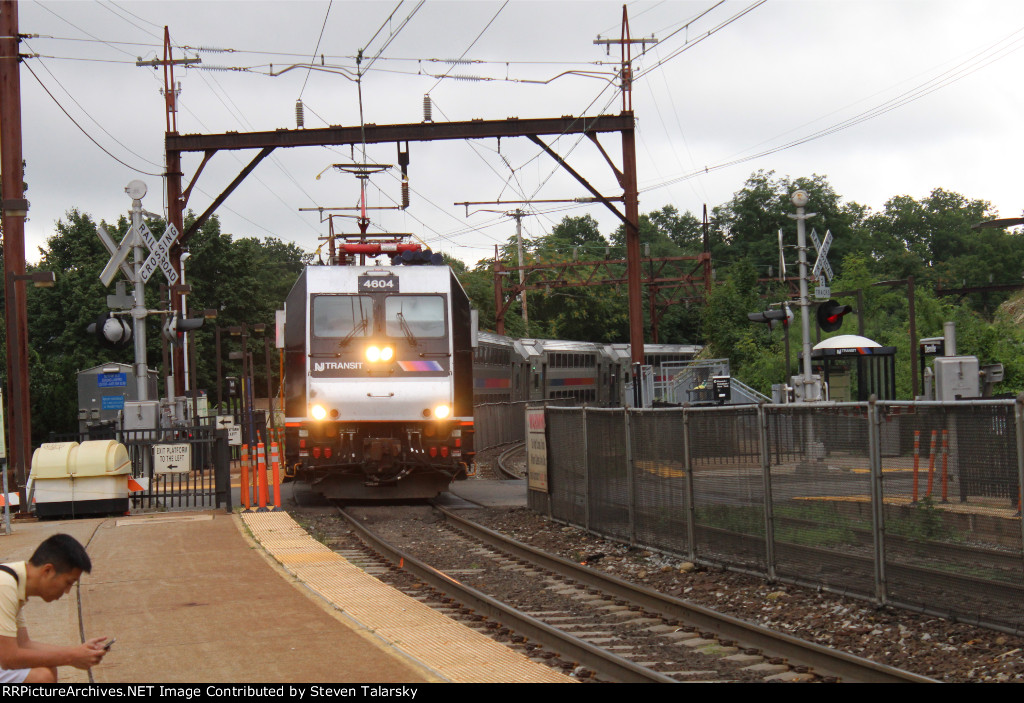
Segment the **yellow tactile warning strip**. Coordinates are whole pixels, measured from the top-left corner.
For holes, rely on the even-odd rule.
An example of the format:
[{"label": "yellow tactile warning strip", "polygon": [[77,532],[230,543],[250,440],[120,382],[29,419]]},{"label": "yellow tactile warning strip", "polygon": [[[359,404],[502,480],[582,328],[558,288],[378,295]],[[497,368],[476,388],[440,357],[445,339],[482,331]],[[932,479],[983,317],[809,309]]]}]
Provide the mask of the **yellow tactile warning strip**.
[{"label": "yellow tactile warning strip", "polygon": [[570,678],[509,649],[483,635],[468,628],[374,578],[315,540],[285,512],[241,513],[244,523],[262,547],[290,573],[323,598],[333,604],[353,620],[411,658],[434,671],[448,681],[458,683],[543,683],[574,682]]}]

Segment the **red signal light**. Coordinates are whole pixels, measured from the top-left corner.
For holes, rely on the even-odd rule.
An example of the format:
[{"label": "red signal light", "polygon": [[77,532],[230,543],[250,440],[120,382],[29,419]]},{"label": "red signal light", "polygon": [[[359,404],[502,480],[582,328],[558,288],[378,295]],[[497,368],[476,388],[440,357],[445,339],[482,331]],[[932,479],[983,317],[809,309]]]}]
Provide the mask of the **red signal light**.
[{"label": "red signal light", "polygon": [[826,332],[833,332],[839,330],[842,325],[842,318],[854,310],[850,305],[840,305],[836,300],[829,300],[819,305],[816,313],[817,321],[821,329]]}]

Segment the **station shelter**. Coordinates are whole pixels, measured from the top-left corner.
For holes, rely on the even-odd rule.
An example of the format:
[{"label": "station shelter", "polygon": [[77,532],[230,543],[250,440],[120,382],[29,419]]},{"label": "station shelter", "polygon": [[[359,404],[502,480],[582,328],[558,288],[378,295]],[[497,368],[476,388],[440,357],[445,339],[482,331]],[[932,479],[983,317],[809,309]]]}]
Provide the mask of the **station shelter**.
[{"label": "station shelter", "polygon": [[813,347],[811,354],[813,373],[818,374],[827,385],[830,400],[842,402],[864,402],[874,395],[880,400],[896,400],[895,361],[896,347],[887,347],[865,337],[857,335],[839,335],[822,341]]}]

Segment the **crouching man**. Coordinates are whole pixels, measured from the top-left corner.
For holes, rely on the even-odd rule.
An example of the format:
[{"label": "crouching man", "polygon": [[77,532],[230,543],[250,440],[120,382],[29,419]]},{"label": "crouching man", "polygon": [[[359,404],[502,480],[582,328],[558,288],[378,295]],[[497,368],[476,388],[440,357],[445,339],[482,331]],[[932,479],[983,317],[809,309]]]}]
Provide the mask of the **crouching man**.
[{"label": "crouching man", "polygon": [[107,638],[95,638],[76,646],[60,646],[31,641],[21,610],[28,598],[34,596],[51,603],[66,595],[84,572],[91,572],[91,561],[83,546],[70,535],[56,534],[44,541],[28,561],[0,565],[0,683],[56,683],[58,666],[71,666],[81,669],[88,669],[100,662],[106,653],[103,644]]}]

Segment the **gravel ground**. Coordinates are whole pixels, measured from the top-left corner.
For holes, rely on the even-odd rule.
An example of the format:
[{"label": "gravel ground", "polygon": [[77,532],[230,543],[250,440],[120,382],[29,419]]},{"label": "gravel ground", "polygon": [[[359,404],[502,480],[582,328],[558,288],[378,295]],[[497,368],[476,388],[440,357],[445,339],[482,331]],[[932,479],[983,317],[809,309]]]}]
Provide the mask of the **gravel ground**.
[{"label": "gravel ground", "polygon": [[[586,562],[592,567],[688,601],[810,641],[820,643],[885,664],[948,682],[997,682],[1024,681],[1024,639],[989,630],[889,608],[878,609],[869,603],[797,586],[774,584],[747,575],[691,564],[684,560],[622,545],[552,521],[525,508],[494,508],[465,512],[466,517],[527,544],[574,561]],[[478,463],[479,481],[495,477],[491,466],[497,453],[486,453]]]},{"label": "gravel ground", "polygon": [[[997,682],[1024,681],[1024,639],[973,626],[889,608],[877,608],[863,601],[790,585],[770,584],[754,577],[688,563],[684,559],[622,545],[547,519],[525,508],[487,508],[459,512],[466,517],[537,548],[573,560],[697,604],[807,640],[823,644],[885,664],[948,682]],[[498,453],[480,457],[476,481],[494,478],[491,463]],[[304,512],[322,526],[329,508],[298,509],[296,517],[302,521]]]}]

